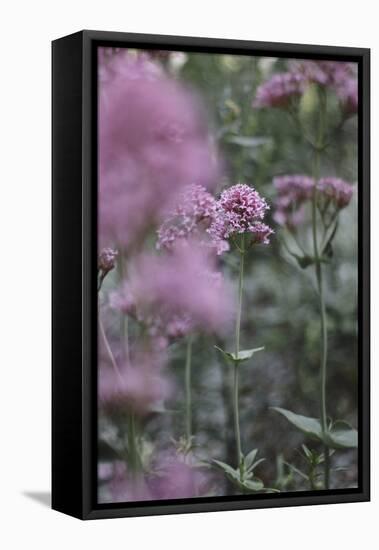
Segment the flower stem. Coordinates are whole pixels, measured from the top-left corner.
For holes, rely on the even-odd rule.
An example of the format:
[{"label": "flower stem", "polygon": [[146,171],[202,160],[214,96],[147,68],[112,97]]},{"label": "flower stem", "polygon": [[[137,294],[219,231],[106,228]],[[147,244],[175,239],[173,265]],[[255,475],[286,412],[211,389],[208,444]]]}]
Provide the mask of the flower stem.
[{"label": "flower stem", "polygon": [[191,384],[191,377],[192,355],[192,336],[189,336],[187,340],[186,356],[185,369],[185,401],[186,415],[185,419],[186,425],[186,438],[187,444],[190,444],[192,435],[192,407]]},{"label": "flower stem", "polygon": [[[321,325],[321,352],[319,393],[320,407],[320,417],[322,432],[324,436],[327,429],[326,392],[327,364],[328,343],[327,326],[324,292],[322,265],[318,247],[317,226],[317,182],[320,175],[320,151],[322,150],[324,137],[324,128],[325,102],[326,100],[324,91],[320,91],[320,113],[318,143],[315,149],[314,170],[314,176],[315,182],[312,203],[312,228],[316,278],[319,298],[320,317]],[[329,448],[324,444],[324,488],[329,490],[330,466]]]},{"label": "flower stem", "polygon": [[113,368],[118,377],[122,380],[122,377],[114,356],[112,350],[105,332],[104,326],[102,322],[101,316],[99,311],[98,320],[99,330],[106,350]]},{"label": "flower stem", "polygon": [[[234,364],[233,398],[234,421],[234,425],[237,454],[237,461],[241,476],[243,475],[241,469],[242,467],[242,455],[241,440],[239,418],[239,361],[235,359]],[[235,338],[235,357],[238,358],[240,347],[240,333],[241,319],[242,305],[243,287],[244,265],[244,235],[242,239],[240,255],[239,278],[238,291],[238,299],[236,323]]]},{"label": "flower stem", "polygon": [[132,476],[141,469],[141,462],[138,449],[137,440],[137,430],[135,413],[131,411],[128,415],[128,420],[127,418],[128,426],[128,439],[129,465],[131,472]]},{"label": "flower stem", "polygon": [[[126,363],[128,366],[130,363],[130,358],[129,335],[129,319],[127,314],[121,314],[120,323],[120,332],[123,343],[124,354]],[[118,268],[119,282],[122,283],[125,272],[124,259],[122,254],[120,251],[120,255],[118,263]]]}]

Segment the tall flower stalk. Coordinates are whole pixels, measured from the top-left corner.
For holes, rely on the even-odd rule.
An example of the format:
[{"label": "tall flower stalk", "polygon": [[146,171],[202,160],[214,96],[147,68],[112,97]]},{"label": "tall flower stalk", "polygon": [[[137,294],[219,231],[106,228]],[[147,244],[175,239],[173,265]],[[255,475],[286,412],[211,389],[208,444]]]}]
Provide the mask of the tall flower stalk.
[{"label": "tall flower stalk", "polygon": [[[321,155],[328,146],[326,134],[327,99],[328,89],[336,94],[341,106],[341,125],[357,108],[346,110],[347,105],[357,105],[357,86],[348,63],[322,62],[296,62],[292,67],[291,74],[299,84],[298,88],[278,86],[277,82],[284,79],[273,78],[258,89],[255,107],[281,107],[287,110],[306,143],[310,144],[313,154],[312,178],[296,175],[279,177],[273,180],[278,192],[277,207],[274,218],[278,223],[286,227],[300,250],[300,255],[292,252],[284,241],[286,249],[298,262],[299,266],[304,269],[312,265],[314,266],[319,304],[320,326],[320,359],[318,393],[319,401],[319,422],[304,416],[297,415],[285,409],[275,408],[298,428],[308,435],[313,430],[313,435],[323,444],[324,488],[329,490],[330,482],[330,449],[357,446],[357,431],[352,429],[346,430],[342,442],[337,429],[328,421],[326,389],[327,380],[328,342],[327,315],[325,301],[323,265],[329,261],[332,249],[332,242],[337,229],[340,210],[349,204],[353,191],[351,184],[335,178],[320,178]],[[306,90],[309,83],[314,85],[317,96],[318,116],[316,122],[315,136],[310,139],[297,113],[297,100]],[[311,225],[313,253],[307,255],[296,234],[297,226],[304,222],[306,215],[305,202],[311,202]],[[343,90],[349,90],[351,97],[347,98]],[[319,232],[321,226],[322,238]]]},{"label": "tall flower stalk", "polygon": [[238,359],[240,350],[240,337],[241,323],[242,307],[243,289],[244,267],[245,256],[244,243],[244,235],[241,236],[241,246],[239,250],[240,259],[239,266],[238,293],[237,314],[236,318],[235,341],[235,353],[234,368],[233,399],[234,421],[234,426],[237,454],[237,464],[240,469],[242,466],[242,454],[239,415],[239,363]]},{"label": "tall flower stalk", "polygon": [[254,469],[261,460],[254,461],[258,450],[254,449],[245,456],[242,449],[239,414],[239,371],[241,363],[250,359],[258,351],[264,348],[259,348],[244,350],[240,350],[241,321],[242,311],[245,256],[252,247],[257,244],[269,244],[269,238],[273,232],[271,228],[262,222],[266,211],[269,207],[266,202],[255,189],[245,184],[237,184],[225,190],[221,195],[218,206],[218,214],[208,230],[212,238],[222,241],[230,240],[239,255],[238,295],[237,300],[234,352],[230,353],[218,348],[233,365],[233,404],[234,432],[236,447],[237,468],[233,468],[225,463],[215,460],[215,464],[224,471],[228,478],[242,491],[254,492],[264,489],[263,483],[259,479],[254,477]]},{"label": "tall flower stalk", "polygon": [[[319,299],[321,334],[321,352],[320,365],[319,388],[320,416],[320,420],[323,438],[325,442],[327,430],[326,382],[327,378],[328,333],[327,332],[327,318],[325,304],[323,277],[323,270],[318,242],[317,225],[317,185],[320,175],[320,157],[324,147],[324,123],[326,112],[326,94],[324,89],[319,88],[318,93],[320,109],[319,114],[318,139],[314,149],[314,185],[312,201],[312,229],[314,253],[314,263]],[[329,450],[328,446],[324,443],[324,488],[329,490],[330,472],[330,465]]]}]

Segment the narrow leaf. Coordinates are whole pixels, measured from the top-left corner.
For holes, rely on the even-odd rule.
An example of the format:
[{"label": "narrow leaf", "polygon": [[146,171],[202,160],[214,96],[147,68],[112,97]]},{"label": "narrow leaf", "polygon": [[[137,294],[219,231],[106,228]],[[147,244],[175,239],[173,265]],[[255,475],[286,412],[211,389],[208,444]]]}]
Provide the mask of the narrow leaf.
[{"label": "narrow leaf", "polygon": [[245,147],[251,148],[256,147],[270,143],[271,143],[271,139],[269,138],[261,137],[253,138],[255,137],[241,136],[232,136],[227,139],[228,142]]},{"label": "narrow leaf", "polygon": [[249,359],[256,353],[260,351],[264,350],[264,347],[258,347],[260,348],[256,348],[247,350],[243,350],[239,352],[237,357],[234,353],[232,354],[231,354],[234,361],[238,361],[240,362],[245,361]]},{"label": "narrow leaf", "polygon": [[215,459],[214,459],[211,461],[223,471],[229,475],[234,478],[238,477],[238,474],[236,470],[229,465],[221,461],[219,461]]},{"label": "narrow leaf", "polygon": [[263,482],[257,478],[252,479],[254,480],[247,480],[240,484],[244,487],[249,490],[254,492],[262,490],[264,486]]},{"label": "narrow leaf", "polygon": [[248,453],[245,458],[245,465],[247,469],[252,465],[258,452],[258,449],[254,449]]},{"label": "narrow leaf", "polygon": [[225,358],[234,362],[241,362],[249,360],[255,353],[264,350],[264,347],[262,347],[246,350],[241,350],[238,354],[238,356],[234,353],[227,352],[223,350],[219,347],[218,346],[214,346],[219,352],[223,354]]},{"label": "narrow leaf", "polygon": [[233,358],[232,354],[223,350],[219,347],[215,345],[214,348],[220,352],[227,360],[233,360]]}]

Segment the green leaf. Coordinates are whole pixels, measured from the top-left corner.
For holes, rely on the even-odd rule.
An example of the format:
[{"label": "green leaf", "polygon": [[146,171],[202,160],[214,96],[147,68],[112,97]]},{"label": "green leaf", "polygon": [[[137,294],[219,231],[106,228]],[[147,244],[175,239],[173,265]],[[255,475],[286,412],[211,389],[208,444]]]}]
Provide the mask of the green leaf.
[{"label": "green leaf", "polygon": [[244,459],[245,465],[247,469],[252,465],[258,452],[258,449],[254,449],[248,453]]},{"label": "green leaf", "polygon": [[241,485],[245,488],[253,492],[260,491],[264,488],[264,485],[262,481],[257,478],[252,479],[254,480],[245,480]]},{"label": "green leaf", "polygon": [[220,347],[215,345],[214,348],[218,351],[228,360],[232,360],[232,354],[229,354],[231,353],[225,351],[221,348]]},{"label": "green leaf", "polygon": [[257,137],[237,136],[232,136],[227,139],[228,142],[244,147],[253,148],[271,143],[273,141],[269,138],[263,137]]},{"label": "green leaf", "polygon": [[292,471],[304,479],[308,481],[309,479],[309,477],[303,472],[298,468],[293,465],[292,464],[285,461],[284,464],[288,466]]},{"label": "green leaf", "polygon": [[334,429],[325,433],[325,443],[330,447],[335,449],[344,448],[358,448],[358,434],[357,430],[353,429]]},{"label": "green leaf", "polygon": [[297,428],[310,437],[317,439],[322,441],[322,431],[321,426],[319,420],[294,413],[291,411],[278,407],[270,407],[274,410],[278,412],[282,415]]},{"label": "green leaf", "polygon": [[312,458],[312,453],[308,447],[304,444],[302,444],[302,447],[304,454],[308,460]]},{"label": "green leaf", "polygon": [[243,350],[239,351],[238,356],[234,353],[227,352],[223,350],[219,347],[218,346],[214,346],[217,350],[223,354],[227,359],[232,361],[235,362],[241,362],[249,360],[255,353],[264,350],[264,347],[261,347],[247,350]]},{"label": "green leaf", "polygon": [[265,458],[261,458],[254,462],[248,469],[248,473],[252,473],[254,470],[258,465],[266,460]]},{"label": "green leaf", "polygon": [[[347,448],[358,448],[358,433],[355,429],[343,427],[338,428],[336,423],[333,429],[327,431],[323,434],[320,422],[314,418],[306,417],[278,407],[271,407],[275,410],[287,418],[288,421],[290,422],[308,436],[321,441],[332,449]],[[340,421],[338,424],[342,425]]]},{"label": "green leaf", "polygon": [[297,260],[297,261],[299,265],[302,269],[306,269],[309,266],[315,263],[314,258],[308,255],[301,256],[297,254],[293,253],[290,254]]},{"label": "green leaf", "polygon": [[[311,265],[315,264],[317,260],[313,257],[309,255],[300,255],[288,250],[291,256],[295,258],[299,264],[300,268],[305,269]],[[322,263],[329,263],[329,258],[327,257],[320,257],[319,260]]]},{"label": "green leaf", "polygon": [[338,219],[337,219],[333,229],[326,243],[325,244],[321,253],[323,257],[324,255],[330,259],[333,255],[333,251],[332,242],[335,236],[338,226]]},{"label": "green leaf", "polygon": [[233,468],[229,465],[221,461],[215,460],[217,459],[212,459],[212,463],[213,463],[225,473],[230,476],[234,479],[239,479],[239,473]]},{"label": "green leaf", "polygon": [[260,351],[264,350],[264,347],[258,347],[260,348],[256,348],[247,350],[243,350],[239,352],[237,357],[234,353],[232,354],[231,354],[234,361],[238,361],[240,362],[245,361],[249,359],[256,353]]}]

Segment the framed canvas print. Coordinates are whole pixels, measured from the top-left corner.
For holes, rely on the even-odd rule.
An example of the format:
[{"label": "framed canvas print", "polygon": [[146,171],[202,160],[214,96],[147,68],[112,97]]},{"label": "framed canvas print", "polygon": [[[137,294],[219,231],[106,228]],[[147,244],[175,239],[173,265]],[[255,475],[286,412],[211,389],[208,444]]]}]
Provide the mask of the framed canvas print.
[{"label": "framed canvas print", "polygon": [[53,41],[53,445],[52,508],[83,519],[363,501],[369,500],[369,58],[367,49],[84,31]]}]

